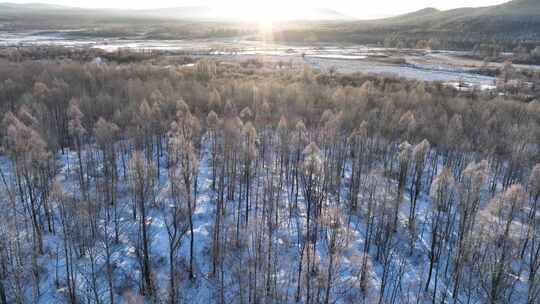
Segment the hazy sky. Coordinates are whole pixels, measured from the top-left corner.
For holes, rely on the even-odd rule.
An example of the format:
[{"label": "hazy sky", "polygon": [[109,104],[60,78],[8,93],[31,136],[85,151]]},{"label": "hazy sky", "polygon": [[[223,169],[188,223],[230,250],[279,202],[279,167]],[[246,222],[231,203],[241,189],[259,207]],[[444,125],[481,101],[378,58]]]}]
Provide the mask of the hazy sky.
[{"label": "hazy sky", "polygon": [[273,9],[280,8],[299,9],[303,6],[334,9],[350,16],[359,17],[378,17],[394,15],[413,11],[427,7],[433,7],[444,10],[459,7],[472,7],[485,6],[507,2],[510,0],[374,0],[268,0],[264,1],[250,0],[181,0],[179,1],[167,0],[70,0],[6,0],[6,2],[25,3],[31,3],[42,2],[58,4],[79,7],[106,8],[147,8],[183,6],[196,5],[210,5],[222,7],[226,4],[230,7],[255,6],[272,6]]}]

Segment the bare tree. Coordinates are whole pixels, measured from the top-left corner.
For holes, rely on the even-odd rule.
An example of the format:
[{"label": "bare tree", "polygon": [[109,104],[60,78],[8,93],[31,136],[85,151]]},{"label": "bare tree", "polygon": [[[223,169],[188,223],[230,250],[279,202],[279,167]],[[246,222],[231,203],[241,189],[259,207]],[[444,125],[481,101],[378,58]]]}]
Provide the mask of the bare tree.
[{"label": "bare tree", "polygon": [[484,293],[486,300],[490,303],[499,303],[500,301],[507,300],[513,291],[517,277],[511,274],[518,272],[512,265],[512,259],[517,253],[516,238],[513,225],[522,210],[525,199],[525,193],[521,185],[514,185],[506,190],[504,194],[499,195],[491,200],[490,204],[482,211],[480,220],[481,222],[480,228],[483,229],[481,234],[484,238],[482,247],[477,249],[481,250],[480,260],[475,263],[481,278],[481,287]]},{"label": "bare tree", "polygon": [[138,210],[138,222],[140,235],[139,248],[141,250],[140,255],[141,273],[142,277],[141,284],[141,294],[154,297],[154,286],[152,278],[152,272],[150,258],[150,245],[151,243],[149,231],[149,221],[147,212],[150,204],[153,204],[155,200],[156,182],[156,168],[152,162],[147,160],[141,152],[135,151],[130,160],[129,173],[130,178],[129,180],[135,208]]},{"label": "bare tree", "polygon": [[79,101],[75,99],[71,99],[68,111],[69,119],[69,131],[74,140],[78,158],[79,170],[79,184],[84,198],[87,199],[87,193],[85,177],[85,172],[83,167],[82,144],[82,136],[87,132],[83,125],[82,119],[83,121],[84,116],[80,109],[78,105]]}]

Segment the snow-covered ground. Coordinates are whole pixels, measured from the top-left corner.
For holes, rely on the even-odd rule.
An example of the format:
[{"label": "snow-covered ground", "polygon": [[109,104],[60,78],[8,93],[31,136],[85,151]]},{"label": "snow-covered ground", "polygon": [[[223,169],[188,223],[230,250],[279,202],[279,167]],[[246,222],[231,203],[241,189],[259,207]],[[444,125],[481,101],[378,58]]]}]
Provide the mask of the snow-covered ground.
[{"label": "snow-covered ground", "polygon": [[[385,301],[396,303],[431,303],[430,293],[425,293],[424,288],[429,262],[428,257],[431,241],[431,226],[433,203],[424,191],[419,198],[417,208],[417,219],[418,235],[411,251],[409,247],[409,239],[406,233],[410,203],[406,194],[398,215],[398,232],[391,238],[394,245],[389,254],[389,273],[384,273],[382,262],[374,259],[378,249],[373,243],[368,253],[374,266],[369,272],[368,293],[361,295],[359,291],[360,254],[364,249],[368,235],[367,226],[367,205],[370,201],[368,185],[373,182],[374,175],[367,175],[363,178],[358,213],[350,214],[345,204],[339,205],[347,220],[347,245],[343,249],[336,264],[336,276],[331,296],[333,303],[370,303],[377,302],[382,280],[386,275]],[[180,297],[183,303],[217,303],[219,287],[216,278],[212,276],[212,261],[211,252],[214,217],[216,210],[216,193],[212,192],[209,144],[205,143],[201,154],[194,215],[195,265],[195,280],[189,280],[187,270],[189,259],[189,232],[183,239],[180,251]],[[298,230],[301,235],[306,223],[307,206],[301,190],[298,208],[293,210],[294,216],[292,222],[287,211],[294,197],[290,191],[290,186],[285,184],[282,189],[278,189],[277,204],[280,211],[272,241],[275,260],[270,262],[277,270],[278,276],[275,281],[282,297],[280,303],[292,303],[296,292],[295,269],[299,263]],[[111,259],[114,266],[114,278],[117,303],[123,303],[127,292],[137,292],[141,269],[136,252],[137,222],[132,220],[132,202],[128,187],[125,181],[119,184],[120,243],[113,245]],[[65,277],[61,235],[45,234],[45,255],[38,258],[42,273],[40,283],[41,295],[37,303],[62,303],[65,299]],[[260,222],[262,210],[255,207],[251,212],[256,220],[245,235],[248,250],[236,252],[233,248],[225,259],[226,303],[242,303],[239,291],[247,281],[248,264],[256,253],[249,249],[259,233],[265,229],[265,222]],[[165,300],[168,290],[168,239],[162,212],[153,207],[149,213],[152,266],[159,296]],[[96,303],[96,299],[81,291],[90,292],[92,281],[88,274],[96,273],[100,303],[108,303],[108,290],[102,244],[96,244],[88,251],[97,253],[92,264],[89,255],[80,256],[75,262],[77,284],[82,302]],[[56,158],[60,167],[58,178],[66,192],[78,196],[77,172],[78,160],[76,152],[69,152]],[[381,185],[375,195],[378,201],[392,201],[395,193],[384,192],[384,184],[389,185],[388,190],[397,188],[395,181],[379,175]],[[234,227],[237,220],[235,210],[240,202],[229,200],[225,209],[224,227]],[[315,256],[319,257],[322,270],[328,263],[328,240],[322,239],[317,245]],[[345,171],[341,191],[328,199],[332,202],[336,200],[346,201],[347,187],[351,172],[349,163]],[[162,167],[157,192],[166,190],[168,182],[166,169]],[[512,299],[521,300],[527,283],[523,279],[516,282],[516,296]],[[447,286],[448,281],[440,278],[437,290],[448,293],[447,300],[451,298],[451,286]],[[2,162],[3,172],[10,172],[10,163],[5,158]],[[268,181],[263,176],[257,176],[256,181],[260,186]],[[447,257],[442,254],[440,268]],[[482,303],[473,297],[470,303]],[[444,164],[440,163],[437,170],[441,170]],[[429,178],[424,173],[425,184]],[[120,172],[123,163],[119,161]],[[225,234],[234,232],[225,230]]]}]

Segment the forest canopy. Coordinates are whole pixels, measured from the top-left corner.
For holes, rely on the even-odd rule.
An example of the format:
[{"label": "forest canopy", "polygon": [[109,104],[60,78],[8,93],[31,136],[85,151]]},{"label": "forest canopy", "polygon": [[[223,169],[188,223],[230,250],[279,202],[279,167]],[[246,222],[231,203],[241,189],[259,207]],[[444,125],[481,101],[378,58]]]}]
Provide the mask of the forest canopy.
[{"label": "forest canopy", "polygon": [[0,207],[5,211],[0,226],[0,304],[55,301],[71,303],[157,302],[246,303],[272,302],[335,303],[402,303],[399,298],[468,301],[487,303],[539,303],[540,227],[537,211],[540,193],[540,103],[512,94],[475,90],[463,92],[439,83],[360,74],[323,73],[304,66],[300,69],[262,68],[275,63],[230,63],[207,59],[192,59],[194,66],[165,63],[160,58],[135,55],[128,60],[97,62],[78,52],[67,59],[17,57],[0,61],[0,110],[2,117]]}]

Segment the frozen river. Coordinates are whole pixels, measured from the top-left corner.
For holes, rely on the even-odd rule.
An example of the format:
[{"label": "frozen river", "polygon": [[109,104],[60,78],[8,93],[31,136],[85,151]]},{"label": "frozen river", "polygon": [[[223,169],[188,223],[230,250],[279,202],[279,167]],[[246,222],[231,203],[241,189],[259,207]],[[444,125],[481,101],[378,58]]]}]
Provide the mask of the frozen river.
[{"label": "frozen river", "polygon": [[[358,45],[351,45],[340,47],[333,45],[319,45],[315,46],[297,45],[288,45],[237,38],[214,39],[168,40],[160,40],[105,38],[96,39],[92,38],[78,37],[67,31],[50,33],[0,33],[0,46],[25,46],[54,45],[72,47],[84,47],[97,48],[112,52],[120,49],[143,50],[159,50],[183,53],[189,55],[202,55],[234,60],[257,58],[264,60],[285,61],[293,61],[300,64],[307,64],[315,68],[323,70],[333,69],[342,73],[365,73],[391,75],[401,77],[426,81],[438,81],[450,83],[464,83],[484,89],[493,88],[496,78],[481,75],[474,72],[471,66],[462,66],[451,64],[432,63],[425,59],[431,56],[430,52],[414,50],[399,50]],[[399,59],[398,63],[388,59]]]}]

